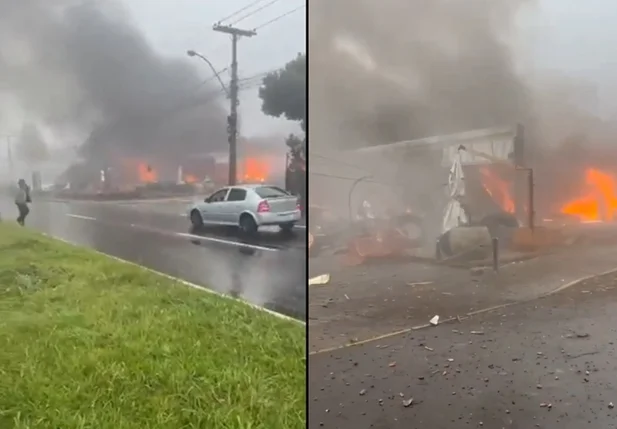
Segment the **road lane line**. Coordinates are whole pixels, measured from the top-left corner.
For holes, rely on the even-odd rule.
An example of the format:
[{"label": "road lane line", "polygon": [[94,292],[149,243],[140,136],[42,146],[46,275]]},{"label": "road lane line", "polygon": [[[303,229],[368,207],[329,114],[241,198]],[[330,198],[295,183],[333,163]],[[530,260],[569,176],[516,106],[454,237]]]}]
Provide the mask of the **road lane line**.
[{"label": "road lane line", "polygon": [[[223,239],[187,233],[182,233],[170,231],[167,231],[160,229],[138,224],[131,223],[125,225],[142,230],[154,232],[162,234],[205,241],[238,247],[247,248],[271,252],[277,252],[281,250],[279,248],[269,247]],[[99,221],[102,223],[108,223],[114,225],[118,225],[110,222],[101,221],[93,217],[75,214],[67,214],[68,217],[85,220],[94,221]]]},{"label": "road lane line", "polygon": [[[297,323],[306,326],[306,322],[269,309],[229,295],[204,287],[153,269],[136,263],[131,261],[120,258],[114,255],[108,254],[93,248],[87,247],[89,250],[117,261],[118,262],[136,267],[179,283],[185,286],[218,296],[219,297],[237,302],[256,310],[264,312],[280,319]],[[39,231],[44,236],[55,239],[70,245],[82,248],[86,248],[86,247],[66,239]]]},{"label": "road lane line", "polygon": [[262,246],[233,241],[204,236],[193,234],[187,233],[183,233],[175,232],[174,235],[194,239],[209,241],[217,243],[226,244],[238,247],[251,248],[256,250],[260,250],[273,252],[277,252],[281,249],[275,248],[271,248]]},{"label": "road lane line", "polygon": [[93,217],[81,215],[75,214],[67,214],[68,218],[69,217],[86,220],[96,221],[97,219]]},{"label": "road lane line", "polygon": [[[188,219],[189,217],[187,213],[179,213],[178,216],[181,217],[186,218]],[[296,225],[293,227],[300,229],[306,229],[306,225]]]}]

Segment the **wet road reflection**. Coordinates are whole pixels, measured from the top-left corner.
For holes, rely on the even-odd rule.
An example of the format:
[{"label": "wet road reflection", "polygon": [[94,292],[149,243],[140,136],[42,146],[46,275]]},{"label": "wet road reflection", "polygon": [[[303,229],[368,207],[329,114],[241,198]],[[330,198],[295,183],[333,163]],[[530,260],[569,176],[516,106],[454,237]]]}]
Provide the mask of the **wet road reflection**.
[{"label": "wet road reflection", "polygon": [[[197,232],[191,231],[186,218],[168,215],[155,211],[147,213],[116,208],[108,204],[105,208],[93,204],[34,202],[28,222],[29,226],[47,233],[145,266],[153,269],[248,301],[254,304],[300,319],[306,319],[306,268],[304,231],[295,232],[290,235],[267,231],[249,239],[239,237],[228,231],[212,230]],[[5,201],[0,204],[3,219],[12,219],[13,205]]]}]

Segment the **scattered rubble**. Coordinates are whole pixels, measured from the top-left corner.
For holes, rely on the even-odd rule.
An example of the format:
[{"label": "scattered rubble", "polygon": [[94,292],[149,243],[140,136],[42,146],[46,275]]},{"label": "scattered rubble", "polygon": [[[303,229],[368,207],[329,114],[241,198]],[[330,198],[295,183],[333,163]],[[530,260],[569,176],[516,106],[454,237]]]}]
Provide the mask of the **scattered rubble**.
[{"label": "scattered rubble", "polygon": [[323,274],[309,279],[308,284],[309,286],[318,285],[324,285],[329,283],[330,281],[330,274]]},{"label": "scattered rubble", "polygon": [[402,402],[403,406],[407,408],[413,405],[414,398],[410,398],[406,400],[403,400]]}]

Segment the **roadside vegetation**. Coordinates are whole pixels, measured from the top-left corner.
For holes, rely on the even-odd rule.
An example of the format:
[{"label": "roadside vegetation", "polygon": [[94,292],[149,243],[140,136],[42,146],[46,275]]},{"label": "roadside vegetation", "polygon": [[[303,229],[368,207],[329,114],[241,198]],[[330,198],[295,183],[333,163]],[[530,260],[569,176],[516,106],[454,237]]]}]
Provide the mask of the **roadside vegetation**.
[{"label": "roadside vegetation", "polygon": [[305,327],[299,324],[279,319],[238,302],[195,290],[153,273],[47,237],[12,224],[0,223],[0,424],[0,428],[29,429],[41,428],[154,429],[206,428],[212,429],[305,428]]}]

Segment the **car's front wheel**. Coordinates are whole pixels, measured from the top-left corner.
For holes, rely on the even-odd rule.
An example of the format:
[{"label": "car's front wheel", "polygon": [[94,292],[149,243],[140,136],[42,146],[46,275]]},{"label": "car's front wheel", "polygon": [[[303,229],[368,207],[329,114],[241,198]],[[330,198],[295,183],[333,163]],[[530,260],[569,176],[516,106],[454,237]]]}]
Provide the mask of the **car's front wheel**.
[{"label": "car's front wheel", "polygon": [[198,229],[203,228],[204,225],[202,216],[201,215],[198,210],[192,210],[190,216],[190,220],[193,227],[193,228]]},{"label": "car's front wheel", "polygon": [[256,234],[258,227],[253,217],[247,214],[243,214],[240,219],[239,225],[241,232],[247,235]]}]

